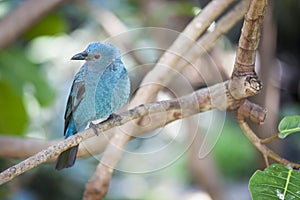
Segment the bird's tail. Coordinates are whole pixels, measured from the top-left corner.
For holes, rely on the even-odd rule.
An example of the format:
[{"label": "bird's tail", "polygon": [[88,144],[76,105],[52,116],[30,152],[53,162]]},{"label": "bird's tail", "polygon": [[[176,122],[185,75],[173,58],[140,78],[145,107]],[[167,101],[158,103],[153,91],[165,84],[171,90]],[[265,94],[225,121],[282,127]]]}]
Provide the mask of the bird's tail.
[{"label": "bird's tail", "polygon": [[55,170],[60,170],[66,168],[71,167],[73,166],[75,162],[76,156],[78,149],[78,145],[77,145],[61,153],[58,158],[56,162]]}]

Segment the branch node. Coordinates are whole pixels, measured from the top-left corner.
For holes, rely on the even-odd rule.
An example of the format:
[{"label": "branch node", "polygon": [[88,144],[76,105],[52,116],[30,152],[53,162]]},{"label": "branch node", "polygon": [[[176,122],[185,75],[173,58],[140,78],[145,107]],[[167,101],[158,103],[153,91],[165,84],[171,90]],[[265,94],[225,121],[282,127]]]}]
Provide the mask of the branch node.
[{"label": "branch node", "polygon": [[262,83],[258,78],[258,77],[255,73],[253,74],[252,74],[244,76],[233,76],[232,79],[229,80],[228,87],[230,93],[235,100],[238,100],[246,98],[257,94],[261,91],[262,87]]},{"label": "branch node", "polygon": [[243,101],[239,108],[237,110],[237,116],[238,120],[244,119],[246,118],[250,120],[255,123],[259,124],[263,124],[266,118],[267,111],[263,108],[258,105],[247,100],[246,100],[244,101]]}]

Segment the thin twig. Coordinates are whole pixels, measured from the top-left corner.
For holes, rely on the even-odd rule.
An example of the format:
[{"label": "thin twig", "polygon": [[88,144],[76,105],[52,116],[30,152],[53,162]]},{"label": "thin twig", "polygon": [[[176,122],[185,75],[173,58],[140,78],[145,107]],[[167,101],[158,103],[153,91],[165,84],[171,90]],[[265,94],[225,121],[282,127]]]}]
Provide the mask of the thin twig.
[{"label": "thin twig", "polygon": [[261,143],[263,144],[268,143],[274,140],[274,139],[278,139],[278,137],[279,133],[276,134],[264,139],[261,139]]},{"label": "thin twig", "polygon": [[261,143],[261,141],[252,130],[247,123],[243,120],[238,120],[240,126],[244,133],[248,138],[263,155],[264,156],[265,156],[272,159],[277,162],[284,165],[289,165],[296,168],[300,168],[300,164],[292,162],[283,158],[268,148],[268,147]]},{"label": "thin twig", "polygon": [[264,159],[266,167],[269,167],[270,163],[269,165],[269,160],[267,155],[265,154],[263,154]]}]

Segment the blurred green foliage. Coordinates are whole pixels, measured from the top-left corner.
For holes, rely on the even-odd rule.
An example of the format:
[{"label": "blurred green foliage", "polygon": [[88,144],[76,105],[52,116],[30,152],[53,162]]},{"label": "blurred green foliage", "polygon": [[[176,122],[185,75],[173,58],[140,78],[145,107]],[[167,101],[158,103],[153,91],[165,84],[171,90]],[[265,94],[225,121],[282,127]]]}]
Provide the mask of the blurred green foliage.
[{"label": "blurred green foliage", "polygon": [[257,154],[256,150],[252,144],[244,135],[240,128],[235,119],[227,116],[226,122],[225,122],[223,130],[219,139],[213,150],[219,168],[227,178],[233,179],[248,178],[252,173],[255,169]]},{"label": "blurred green foliage", "polygon": [[[177,1],[179,2],[173,2],[172,4],[168,4],[157,9],[155,13],[152,14],[152,17],[151,21],[161,22],[163,18],[165,20],[171,17],[178,16],[191,17],[195,16],[195,5],[189,2],[181,2]],[[200,10],[201,9],[197,10],[200,11]]]},{"label": "blurred green foliage", "polygon": [[24,51],[20,48],[11,48],[4,51],[0,52],[0,66],[1,64],[0,73],[0,80],[8,83],[17,94],[22,95],[24,92],[24,86],[28,85],[33,86],[34,94],[38,101],[42,106],[46,106],[50,104],[54,97],[54,93],[46,79],[46,77],[43,72],[42,68],[35,64],[30,61]]},{"label": "blurred green foliage", "polygon": [[0,116],[0,133],[19,134],[23,133],[23,131],[26,126],[27,120],[28,122],[28,117],[25,108],[24,109],[23,99],[21,95],[14,92],[13,88],[8,83],[1,81],[0,82],[0,89],[1,93],[0,98],[0,105],[1,109]]},{"label": "blurred green foliage", "polygon": [[25,92],[32,92],[42,107],[50,104],[54,98],[54,92],[47,81],[42,69],[28,59],[25,52],[21,48],[13,47],[4,50],[0,52],[0,84],[1,90],[0,101],[1,108],[0,117],[1,121],[0,126],[0,133],[11,134],[20,134],[24,133],[24,130],[28,121],[28,117],[24,102],[24,98]]},{"label": "blurred green foliage", "polygon": [[67,32],[68,28],[68,24],[67,21],[60,13],[56,12],[52,12],[52,13],[43,18],[43,20],[39,22],[32,27],[24,34],[25,38],[29,40],[40,36],[47,35],[53,35],[55,34]]},{"label": "blurred green foliage", "polygon": [[[0,90],[1,88],[0,103],[1,108],[0,117],[0,134],[15,134],[22,135],[24,134],[29,121],[29,117],[24,100],[26,92],[32,94],[42,107],[49,106],[54,99],[54,91],[47,80],[45,70],[39,65],[31,61],[28,57],[26,50],[28,42],[40,36],[49,35],[53,35],[66,32],[69,30],[67,19],[59,12],[52,12],[28,30],[15,44],[10,47],[5,49],[0,52]],[[5,1],[0,3],[0,7],[7,12],[22,1]]]}]

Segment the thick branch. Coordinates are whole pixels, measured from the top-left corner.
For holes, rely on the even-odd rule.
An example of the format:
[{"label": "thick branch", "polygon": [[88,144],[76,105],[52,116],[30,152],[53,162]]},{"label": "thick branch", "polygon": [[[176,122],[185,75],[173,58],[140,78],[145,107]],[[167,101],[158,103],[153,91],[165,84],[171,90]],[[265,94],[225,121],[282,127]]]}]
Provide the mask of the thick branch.
[{"label": "thick branch", "polygon": [[239,3],[231,10],[226,14],[218,21],[217,22],[215,28],[212,32],[208,32],[203,35],[196,43],[188,52],[184,54],[184,60],[182,59],[178,62],[175,68],[176,70],[181,71],[190,63],[195,63],[195,60],[199,58],[205,53],[211,49],[215,44],[217,40],[230,30],[238,21],[242,19],[242,18],[246,12],[248,7],[249,7],[250,0],[243,0]]},{"label": "thick branch", "polygon": [[[112,169],[110,164],[114,165],[115,167],[121,158],[122,154],[123,153],[116,153],[116,151],[123,151],[124,148],[126,143],[122,142],[125,140],[129,141],[130,137],[126,137],[128,136],[124,134],[115,134],[111,141],[108,145],[104,153],[103,157],[106,158],[112,158],[110,162],[109,165],[108,166],[106,160],[101,160],[101,161],[98,165],[92,177],[88,182],[86,185],[86,188],[84,194],[84,200],[92,200],[99,199],[103,198],[107,194],[109,187],[109,183],[114,169],[113,168]],[[124,139],[119,138],[124,136]],[[116,157],[116,156],[120,156],[121,157]],[[111,162],[112,161],[114,161],[114,163]],[[109,170],[106,169],[111,169]]]},{"label": "thick branch", "polygon": [[254,122],[261,125],[265,120],[267,112],[266,109],[263,108],[247,100],[244,100],[237,110],[237,116],[240,118],[237,120],[242,119],[249,119]]},{"label": "thick branch", "polygon": [[[236,104],[237,102],[230,94],[227,90],[228,82],[227,80],[226,82],[217,84],[213,86],[199,90],[193,93],[174,100],[161,101],[142,105],[123,113],[117,118],[110,119],[97,125],[98,132],[101,133],[114,127],[122,125],[132,120],[154,113],[169,112],[173,112],[173,117],[167,120],[163,125],[175,120],[190,116],[199,112],[203,112],[208,110],[215,109],[225,110],[230,108]],[[95,136],[94,130],[90,128],[86,130],[70,137],[65,140],[58,143],[47,148],[18,164],[4,171],[0,175],[0,185],[27,171],[39,165],[40,164],[55,158],[57,156],[62,152],[74,146],[91,137]]]},{"label": "thick branch", "polygon": [[44,16],[60,4],[66,0],[49,0],[45,1],[37,0],[27,0],[2,19],[1,18],[0,25],[0,49],[2,49],[11,43],[30,27],[37,22]]},{"label": "thick branch", "polygon": [[246,74],[255,74],[254,69],[256,53],[260,39],[261,31],[262,24],[266,6],[267,4],[267,0],[251,0],[250,6],[246,14],[243,26],[236,55],[236,58],[234,66],[234,70],[232,76],[242,76]]}]

